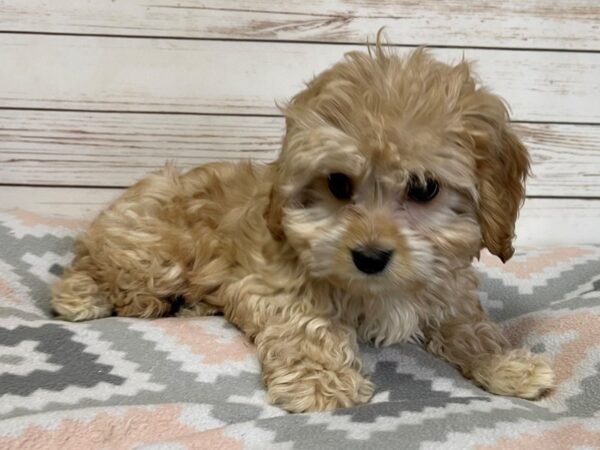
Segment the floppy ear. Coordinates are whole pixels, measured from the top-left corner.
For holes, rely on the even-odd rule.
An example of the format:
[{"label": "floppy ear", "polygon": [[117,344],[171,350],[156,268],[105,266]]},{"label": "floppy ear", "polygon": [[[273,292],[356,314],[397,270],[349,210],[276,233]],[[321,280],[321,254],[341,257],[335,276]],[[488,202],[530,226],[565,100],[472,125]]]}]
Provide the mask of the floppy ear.
[{"label": "floppy ear", "polygon": [[529,156],[525,147],[510,127],[506,110],[500,99],[488,94],[492,102],[492,109],[501,108],[501,114],[483,114],[476,118],[480,123],[476,132],[472,134],[477,150],[477,164],[479,203],[478,217],[482,233],[483,243],[491,253],[497,256],[504,262],[511,258],[514,252],[513,243],[515,224],[519,209],[525,197],[525,181],[529,171]]}]

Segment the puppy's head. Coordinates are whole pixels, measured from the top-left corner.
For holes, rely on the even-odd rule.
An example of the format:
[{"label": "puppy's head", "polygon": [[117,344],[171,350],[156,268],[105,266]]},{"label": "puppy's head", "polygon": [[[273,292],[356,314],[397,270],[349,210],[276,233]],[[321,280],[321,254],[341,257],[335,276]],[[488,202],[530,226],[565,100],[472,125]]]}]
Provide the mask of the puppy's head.
[{"label": "puppy's head", "polygon": [[510,129],[507,110],[501,99],[476,84],[466,61],[452,67],[436,61],[421,49],[404,58],[386,52],[379,46],[371,54],[356,52],[346,55],[344,60],[318,76],[285,107],[287,130],[282,151],[276,163],[277,177],[268,214],[269,227],[274,235],[289,242],[310,274],[355,289],[377,290],[426,282],[438,276],[440,269],[470,261],[484,246],[505,261],[511,257],[515,221],[524,193],[524,182],[529,165],[526,149]]}]

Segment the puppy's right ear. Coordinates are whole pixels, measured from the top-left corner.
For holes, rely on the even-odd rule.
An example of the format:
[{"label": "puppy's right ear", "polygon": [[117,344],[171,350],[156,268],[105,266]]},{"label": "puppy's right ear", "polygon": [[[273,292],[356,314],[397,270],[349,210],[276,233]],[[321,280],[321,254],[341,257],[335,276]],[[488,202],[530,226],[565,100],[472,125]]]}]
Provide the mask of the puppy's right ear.
[{"label": "puppy's right ear", "polygon": [[505,262],[511,258],[514,252],[512,244],[519,209],[525,198],[525,180],[529,170],[529,158],[527,150],[523,144],[510,128],[509,124],[499,124],[492,139],[487,139],[487,145],[492,147],[478,162],[480,206],[478,215],[482,231],[483,242],[490,252]]},{"label": "puppy's right ear", "polygon": [[269,201],[265,213],[265,218],[268,229],[275,240],[279,241],[283,241],[285,237],[282,225],[283,211],[284,201],[283,196],[279,189],[278,177],[276,174],[269,196]]}]

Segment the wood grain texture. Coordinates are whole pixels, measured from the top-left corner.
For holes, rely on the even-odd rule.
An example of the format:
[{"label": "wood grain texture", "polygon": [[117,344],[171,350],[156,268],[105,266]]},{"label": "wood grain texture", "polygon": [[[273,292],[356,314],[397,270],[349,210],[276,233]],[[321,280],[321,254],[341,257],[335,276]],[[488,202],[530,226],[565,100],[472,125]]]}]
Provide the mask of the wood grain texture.
[{"label": "wood grain texture", "polygon": [[[343,45],[194,41],[162,39],[101,38],[93,37],[20,35],[0,34],[0,107],[91,110],[183,112],[229,114],[279,114],[274,101],[287,99],[302,87],[303,82],[341,58],[344,52],[364,48]],[[464,55],[467,59],[477,61],[475,67],[485,84],[507,99],[513,108],[513,120],[600,123],[600,53],[436,49],[433,53],[442,60],[457,61]]]},{"label": "wood grain texture", "polygon": [[550,199],[527,199],[517,222],[516,231],[516,245],[531,245],[546,244],[550,245],[589,244],[600,244],[600,207],[600,200]]},{"label": "wood grain texture", "polygon": [[32,212],[37,214],[63,218],[92,220],[102,207],[106,206],[124,190],[120,189],[67,188],[11,187],[0,185],[0,210],[20,209]]},{"label": "wood grain texture", "polygon": [[527,195],[540,196],[553,196],[600,197],[600,126],[545,124],[521,124],[514,124],[517,133],[522,139],[531,153],[533,176],[529,178],[527,186]]},{"label": "wood grain texture", "polygon": [[384,25],[392,42],[400,44],[422,45],[546,48],[600,50],[600,3],[596,0],[573,0],[558,2],[531,0],[481,1],[476,3],[459,0],[440,1],[436,0],[405,1],[395,0],[316,0],[294,1],[248,0],[136,0],[121,1],[101,0],[75,2],[71,0],[0,0],[0,30],[13,31],[148,36],[173,36],[190,38],[283,40],[363,43],[368,35],[372,35]]},{"label": "wood grain texture", "polygon": [[166,160],[175,160],[178,166],[185,169],[210,161],[247,159],[260,160],[272,160],[278,151],[284,130],[283,119],[278,117],[200,116],[150,114],[125,114],[33,111],[0,111],[0,183],[56,185],[107,186],[127,186],[150,171],[162,167]]},{"label": "wood grain texture", "polygon": [[[166,160],[174,160],[183,170],[209,161],[247,159],[262,161],[272,160],[279,150],[284,128],[283,118],[274,117],[196,116],[154,114],[90,113],[34,111],[0,111],[0,183],[41,185],[84,186],[127,186],[150,171],[161,167]],[[516,130],[531,151],[534,175],[528,184],[528,194],[536,196],[563,196],[600,197],[600,126],[541,124],[515,124]]]},{"label": "wood grain texture", "polygon": [[[531,199],[527,199],[517,224],[517,245],[558,245],[584,243],[600,243],[600,235],[597,231],[600,223],[600,200]],[[121,190],[115,189],[67,188],[54,188],[14,187],[0,186],[0,210],[7,210],[18,208],[44,215],[50,215],[63,218],[91,220],[100,209],[118,195]]]}]

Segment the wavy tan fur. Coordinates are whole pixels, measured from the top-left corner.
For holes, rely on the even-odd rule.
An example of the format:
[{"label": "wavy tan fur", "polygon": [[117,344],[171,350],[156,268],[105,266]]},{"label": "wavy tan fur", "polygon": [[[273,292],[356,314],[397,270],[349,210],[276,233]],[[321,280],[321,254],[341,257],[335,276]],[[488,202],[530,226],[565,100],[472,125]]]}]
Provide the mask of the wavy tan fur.
[{"label": "wavy tan fur", "polygon": [[[535,399],[552,387],[554,377],[546,359],[523,349],[513,349],[483,311],[476,294],[477,276],[471,264],[484,246],[504,260],[511,257],[515,222],[529,165],[527,151],[511,130],[504,102],[476,83],[466,62],[451,66],[435,61],[422,49],[402,58],[377,46],[371,53],[347,53],[344,60],[315,78],[283,108],[288,125],[279,158],[272,165],[215,163],[181,174],[171,166],[138,182],[99,215],[78,241],[74,261],[53,289],[52,307],[62,319],[78,321],[116,315],[154,318],[170,314],[176,298],[184,303],[178,314],[186,316],[221,313],[255,341],[270,401],[292,412],[331,410],[369,401],[374,385],[362,374],[357,339],[385,346],[409,340],[421,342],[428,350],[456,366],[466,377],[493,393]],[[349,250],[367,246],[389,249],[394,255],[383,272],[369,276],[356,269]],[[433,177],[440,182],[440,194],[429,203],[412,202],[406,194],[409,179]],[[332,173],[345,173],[353,182],[352,198],[338,201],[328,190],[327,177]]]}]

